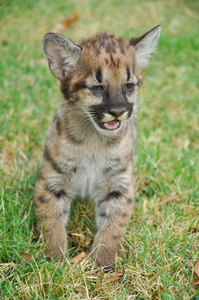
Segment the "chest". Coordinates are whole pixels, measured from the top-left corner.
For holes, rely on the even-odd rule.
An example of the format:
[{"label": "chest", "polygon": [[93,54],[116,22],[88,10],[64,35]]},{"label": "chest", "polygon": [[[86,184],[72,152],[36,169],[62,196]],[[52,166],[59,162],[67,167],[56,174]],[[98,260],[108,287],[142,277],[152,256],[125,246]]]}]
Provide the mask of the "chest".
[{"label": "chest", "polygon": [[104,170],[105,164],[103,164],[103,160],[98,162],[95,160],[89,160],[83,159],[79,164],[77,168],[77,170],[73,177],[71,181],[71,184],[76,194],[82,196],[80,197],[84,197],[88,196],[91,197],[95,197],[96,191],[100,189],[103,185],[105,180],[103,172]]},{"label": "chest", "polygon": [[70,165],[70,169],[74,170],[69,179],[70,188],[74,196],[78,195],[82,197],[98,198],[99,195],[106,194],[109,188],[110,175],[110,171],[112,170],[116,171],[119,166],[119,151],[101,151],[98,148],[98,152],[94,153],[85,152],[81,151],[73,151],[73,157],[71,157]]}]

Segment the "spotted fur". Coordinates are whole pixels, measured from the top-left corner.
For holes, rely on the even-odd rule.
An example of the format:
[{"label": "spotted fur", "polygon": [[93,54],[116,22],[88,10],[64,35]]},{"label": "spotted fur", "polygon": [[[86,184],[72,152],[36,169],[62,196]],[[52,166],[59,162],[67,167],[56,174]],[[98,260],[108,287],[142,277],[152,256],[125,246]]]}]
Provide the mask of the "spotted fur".
[{"label": "spotted fur", "polygon": [[88,196],[94,200],[96,209],[96,221],[97,233],[94,240],[91,252],[98,266],[113,266],[115,254],[121,249],[126,228],[132,213],[134,198],[133,173],[133,157],[135,141],[135,128],[136,106],[139,87],[142,83],[142,73],[148,63],[148,59],[156,44],[160,33],[160,25],[139,38],[134,38],[129,41],[108,33],[98,33],[76,44],[63,36],[53,33],[46,34],[42,42],[43,52],[48,61],[50,70],[61,82],[61,90],[64,99],[57,112],[47,137],[42,165],[36,182],[35,195],[35,202],[38,231],[43,233],[44,239],[47,243],[46,251],[51,258],[57,256],[67,248],[67,235],[65,229],[69,216],[71,201],[77,195],[84,197]]}]

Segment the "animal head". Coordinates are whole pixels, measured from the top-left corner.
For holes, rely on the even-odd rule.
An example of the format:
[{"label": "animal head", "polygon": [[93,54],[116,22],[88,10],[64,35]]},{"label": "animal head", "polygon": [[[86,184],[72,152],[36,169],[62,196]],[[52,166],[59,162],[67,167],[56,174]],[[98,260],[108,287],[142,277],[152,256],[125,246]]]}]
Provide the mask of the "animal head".
[{"label": "animal head", "polygon": [[121,128],[122,122],[128,119],[135,108],[139,87],[142,82],[142,74],[148,63],[149,58],[157,43],[161,30],[161,26],[157,26],[140,37],[132,39],[128,41],[114,35],[105,33],[98,33],[77,43],[75,43],[63,36],[55,33],[47,33],[42,40],[42,46],[44,54],[48,61],[50,69],[53,75],[61,81],[61,90],[67,102],[75,108],[81,109],[90,119],[97,130],[105,134],[108,132],[116,132]]}]

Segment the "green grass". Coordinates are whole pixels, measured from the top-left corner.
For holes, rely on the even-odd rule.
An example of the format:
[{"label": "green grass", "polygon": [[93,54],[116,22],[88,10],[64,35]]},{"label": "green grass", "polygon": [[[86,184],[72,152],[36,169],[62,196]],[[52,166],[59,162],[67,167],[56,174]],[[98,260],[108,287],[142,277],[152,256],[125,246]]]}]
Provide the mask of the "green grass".
[{"label": "green grass", "polygon": [[[114,0],[56,1],[48,0],[23,1],[1,0],[0,5],[0,55],[1,59],[0,76],[0,180],[1,188],[0,221],[0,299],[150,299],[156,289],[159,294],[157,299],[199,299],[198,287],[192,286],[193,278],[193,260],[199,260],[199,194],[198,190],[199,174],[199,149],[198,145],[199,129],[199,96],[198,66],[199,48],[199,2],[194,0],[122,1]],[[108,276],[100,270],[97,272],[87,258],[81,263],[75,264],[70,260],[48,262],[42,254],[44,247],[42,240],[36,241],[35,218],[33,203],[34,185],[41,159],[47,132],[60,101],[59,84],[50,73],[40,47],[40,42],[44,34],[52,30],[56,24],[61,22],[74,12],[79,16],[79,20],[63,32],[67,37],[77,40],[98,31],[109,31],[127,38],[140,35],[158,24],[162,24],[162,33],[158,48],[145,74],[145,82],[140,91],[137,147],[135,163],[136,191],[135,209],[125,237],[125,275],[119,280],[103,286],[102,280]],[[70,240],[70,256],[75,256],[83,251],[88,253],[95,231],[93,205],[75,200],[68,228]],[[165,197],[179,194],[181,198],[162,205],[158,205]],[[32,254],[31,262],[22,259],[19,254],[25,252]]]}]

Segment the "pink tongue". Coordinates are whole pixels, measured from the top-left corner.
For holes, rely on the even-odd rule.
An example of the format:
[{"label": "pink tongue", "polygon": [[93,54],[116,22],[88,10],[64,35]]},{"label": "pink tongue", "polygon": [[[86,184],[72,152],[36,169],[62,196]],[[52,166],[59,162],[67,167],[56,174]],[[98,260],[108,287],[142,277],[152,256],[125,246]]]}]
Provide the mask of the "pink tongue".
[{"label": "pink tongue", "polygon": [[118,122],[115,118],[114,120],[106,122],[106,124],[110,125],[114,125]]}]

